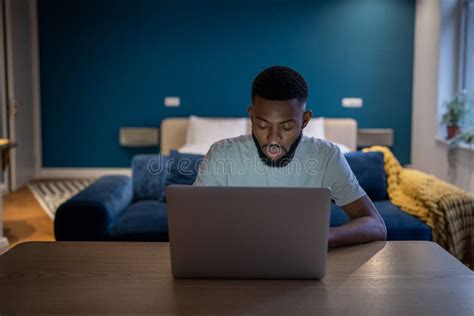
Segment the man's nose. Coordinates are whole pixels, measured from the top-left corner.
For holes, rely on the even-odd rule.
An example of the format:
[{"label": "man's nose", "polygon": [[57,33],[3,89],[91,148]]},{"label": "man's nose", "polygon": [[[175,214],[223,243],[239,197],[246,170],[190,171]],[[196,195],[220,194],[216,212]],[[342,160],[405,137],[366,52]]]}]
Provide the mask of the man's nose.
[{"label": "man's nose", "polygon": [[271,127],[267,135],[267,142],[270,143],[280,143],[280,142],[282,139],[280,131],[278,127]]}]

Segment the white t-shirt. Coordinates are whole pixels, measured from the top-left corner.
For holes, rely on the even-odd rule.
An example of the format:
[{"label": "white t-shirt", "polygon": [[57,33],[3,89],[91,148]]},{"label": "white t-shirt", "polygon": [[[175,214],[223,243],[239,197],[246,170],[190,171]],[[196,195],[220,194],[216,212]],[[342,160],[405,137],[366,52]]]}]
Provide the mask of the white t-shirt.
[{"label": "white t-shirt", "polygon": [[285,167],[273,167],[265,165],[261,160],[255,143],[251,135],[245,135],[233,138],[224,139],[213,144],[200,165],[198,175],[194,183],[195,186],[259,186],[282,187],[325,187],[331,189],[331,197],[339,207],[352,202],[362,197],[366,194],[359,184],[338,146],[330,142],[316,138],[308,137],[303,135],[297,147],[292,160]]}]

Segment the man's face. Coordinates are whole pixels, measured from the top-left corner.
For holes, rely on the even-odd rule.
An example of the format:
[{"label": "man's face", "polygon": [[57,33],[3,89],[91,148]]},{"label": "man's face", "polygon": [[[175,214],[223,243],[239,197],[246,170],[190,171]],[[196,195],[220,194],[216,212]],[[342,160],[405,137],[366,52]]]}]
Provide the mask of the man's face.
[{"label": "man's face", "polygon": [[270,161],[275,162],[284,157],[301,134],[302,130],[307,124],[311,118],[311,111],[304,112],[304,108],[297,99],[293,99],[282,101],[267,100],[256,96],[253,103],[253,106],[249,106],[248,111],[252,124],[252,132],[258,143],[262,152]]}]

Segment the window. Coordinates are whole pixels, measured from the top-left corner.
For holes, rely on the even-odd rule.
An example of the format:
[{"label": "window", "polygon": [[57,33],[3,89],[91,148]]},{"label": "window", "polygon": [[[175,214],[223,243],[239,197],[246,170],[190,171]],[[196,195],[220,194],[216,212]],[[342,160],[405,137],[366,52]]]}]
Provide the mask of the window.
[{"label": "window", "polygon": [[462,83],[463,89],[466,89],[470,97],[471,102],[470,105],[470,110],[466,118],[465,123],[465,128],[474,130],[474,0],[465,0],[463,9],[464,13],[464,24],[463,41],[462,48],[463,46],[462,76]]}]

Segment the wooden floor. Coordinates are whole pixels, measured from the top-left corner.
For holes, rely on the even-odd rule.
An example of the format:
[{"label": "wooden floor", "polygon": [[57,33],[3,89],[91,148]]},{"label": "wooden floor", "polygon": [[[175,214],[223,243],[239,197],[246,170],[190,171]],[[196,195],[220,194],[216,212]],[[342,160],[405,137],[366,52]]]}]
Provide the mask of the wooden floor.
[{"label": "wooden floor", "polygon": [[8,238],[10,248],[19,243],[27,241],[54,241],[53,222],[39,204],[33,195],[27,187],[23,187],[15,192],[4,195],[3,199],[4,221],[4,235]]}]

